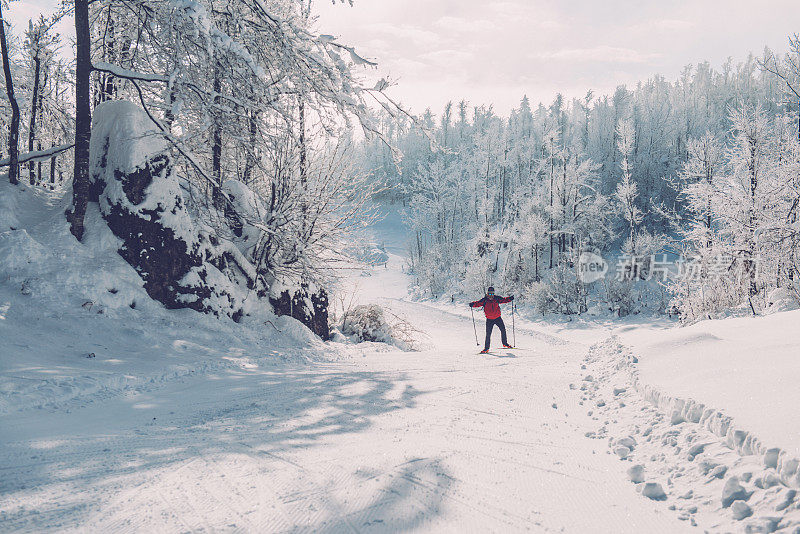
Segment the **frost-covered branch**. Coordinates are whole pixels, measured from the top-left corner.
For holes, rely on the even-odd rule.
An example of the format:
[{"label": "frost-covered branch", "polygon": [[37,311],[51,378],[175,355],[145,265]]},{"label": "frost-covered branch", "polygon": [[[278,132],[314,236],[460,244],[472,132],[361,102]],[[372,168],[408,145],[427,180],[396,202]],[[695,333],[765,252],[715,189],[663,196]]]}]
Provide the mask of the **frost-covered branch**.
[{"label": "frost-covered branch", "polygon": [[[71,143],[52,147],[47,149],[28,152],[19,155],[18,162],[20,164],[28,162],[34,162],[47,160],[60,153],[68,151],[74,147],[74,143]],[[4,167],[10,165],[10,158],[5,158],[0,161],[0,167]]]}]

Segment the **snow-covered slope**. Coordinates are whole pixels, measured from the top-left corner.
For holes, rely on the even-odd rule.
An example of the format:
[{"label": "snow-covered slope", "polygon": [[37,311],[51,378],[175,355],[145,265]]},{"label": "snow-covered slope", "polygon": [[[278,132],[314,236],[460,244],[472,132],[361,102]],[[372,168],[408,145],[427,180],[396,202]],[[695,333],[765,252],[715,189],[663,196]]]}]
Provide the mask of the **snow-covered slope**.
[{"label": "snow-covered slope", "polygon": [[246,319],[241,325],[188,311],[166,311],[145,298],[138,279],[114,252],[114,240],[102,236],[97,212],[90,214],[88,244],[79,246],[68,234],[58,198],[47,209],[27,189],[4,189],[6,220],[31,215],[0,234],[2,273],[0,332],[4,413],[0,413],[0,525],[8,531],[236,531],[265,532],[565,530],[573,532],[679,532],[683,525],[660,504],[640,498],[616,470],[616,461],[581,436],[588,426],[566,384],[579,377],[578,364],[584,347],[549,336],[520,332],[519,341],[528,350],[477,356],[466,309],[456,314],[402,299],[407,281],[401,257],[391,248],[389,265],[354,271],[354,278],[368,280],[358,297],[382,305],[411,323],[427,337],[424,352],[402,352],[381,344],[346,345],[314,342],[292,333],[293,321],[274,320],[278,329]]},{"label": "snow-covered slope", "polygon": [[0,413],[37,408],[81,404],[95,398],[106,398],[133,389],[145,389],[185,375],[241,366],[241,355],[269,360],[323,358],[323,345],[295,320],[263,314],[248,317],[240,324],[187,310],[170,311],[148,297],[136,272],[115,252],[119,243],[104,224],[95,205],[89,207],[85,243],[78,243],[70,234],[63,214],[68,202],[58,193],[35,192],[24,186],[13,187],[3,180],[0,184],[0,382]]},{"label": "snow-covered slope", "polygon": [[796,532],[800,525],[800,506],[797,500],[800,478],[798,459],[789,452],[765,446],[756,435],[718,408],[656,388],[641,377],[638,370],[639,358],[614,335],[590,348],[583,366],[585,374],[579,388],[582,403],[597,427],[586,436],[604,441],[608,447],[607,452],[618,456],[631,481],[643,495],[666,501],[680,518],[711,532]]},{"label": "snow-covered slope", "polygon": [[800,309],[759,317],[747,317],[705,321],[683,328],[664,329],[649,327],[620,328],[616,331],[624,344],[629,345],[640,359],[639,370],[642,381],[675,396],[695,400],[723,411],[734,419],[737,425],[753,433],[768,447],[779,447],[800,458]]},{"label": "snow-covered slope", "polygon": [[744,317],[704,321],[681,329],[665,321],[642,322],[608,329],[611,336],[591,346],[583,366],[585,375],[580,383],[581,400],[598,427],[586,435],[607,442],[609,452],[620,457],[639,492],[652,492],[667,501],[680,518],[714,532],[797,532],[800,527],[800,505],[797,498],[800,487],[800,415],[800,348],[799,311],[789,311],[762,317]]},{"label": "snow-covered slope", "polygon": [[354,266],[349,276],[343,278],[339,286],[339,294],[346,304],[369,304],[380,298],[403,298],[408,295],[409,277],[406,273],[407,236],[407,228],[403,221],[402,208],[399,204],[377,204],[372,207],[377,216],[375,222],[362,231],[362,243],[373,244],[385,250],[386,261],[372,266]]}]

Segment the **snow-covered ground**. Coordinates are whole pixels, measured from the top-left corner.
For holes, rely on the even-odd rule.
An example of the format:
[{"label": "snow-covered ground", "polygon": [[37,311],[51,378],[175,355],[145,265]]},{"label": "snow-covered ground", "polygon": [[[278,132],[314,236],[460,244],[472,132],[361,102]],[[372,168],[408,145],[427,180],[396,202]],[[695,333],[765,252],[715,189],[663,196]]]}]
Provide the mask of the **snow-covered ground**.
[{"label": "snow-covered ground", "polygon": [[767,445],[779,447],[800,458],[800,309],[766,316],[704,321],[684,328],[665,328],[656,326],[624,327],[616,330],[622,342],[630,347],[641,360],[639,370],[642,381],[677,397],[688,398],[722,409],[743,428],[751,432]]},{"label": "snow-covered ground", "polygon": [[116,253],[119,243],[103,223],[95,205],[88,210],[86,244],[78,244],[70,234],[63,215],[68,203],[58,194],[36,193],[24,187],[14,188],[3,182],[0,186],[0,374],[0,414],[44,407],[63,407],[74,398],[79,403],[95,397],[103,398],[126,390],[158,387],[159,383],[187,375],[240,365],[241,357],[250,356],[253,347],[275,355],[272,360],[319,358],[327,349],[295,320],[261,316],[241,325],[185,310],[169,311],[149,298],[137,273]]},{"label": "snow-covered ground", "polygon": [[[515,318],[518,349],[478,356],[469,311],[464,305],[413,302],[407,296],[401,225],[395,209],[371,236],[389,253],[387,265],[355,270],[344,287],[358,303],[377,303],[413,324],[420,333],[420,352],[404,352],[375,342],[358,345],[315,341],[289,319],[234,324],[186,311],[165,311],[147,299],[127,265],[112,253],[100,267],[92,259],[113,250],[114,243],[100,238],[97,247],[70,245],[58,198],[47,209],[23,187],[11,201],[6,185],[0,197],[0,297],[0,531],[162,531],[335,532],[444,531],[689,532],[694,524],[707,531],[784,528],[793,533],[800,523],[789,454],[797,444],[796,398],[796,333],[776,335],[799,317],[788,312],[757,320],[737,319],[672,331],[655,325],[623,328],[614,323],[552,324]],[[725,413],[765,447],[753,455],[707,420],[722,421]],[[741,333],[746,327],[775,338],[771,350],[753,364],[746,361],[746,342],[756,346],[757,338]],[[708,376],[719,355],[731,354],[720,375]],[[708,418],[695,417],[689,398],[708,406]],[[740,398],[749,395],[763,403],[757,406]],[[763,454],[774,445],[787,452]],[[21,254],[34,247],[36,257]]]}]

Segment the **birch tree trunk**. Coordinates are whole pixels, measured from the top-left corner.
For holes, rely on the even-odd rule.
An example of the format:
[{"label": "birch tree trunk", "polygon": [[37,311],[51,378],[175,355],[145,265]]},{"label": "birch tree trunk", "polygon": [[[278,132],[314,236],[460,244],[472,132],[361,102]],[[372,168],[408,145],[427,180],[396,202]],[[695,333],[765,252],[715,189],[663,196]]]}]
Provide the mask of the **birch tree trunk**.
[{"label": "birch tree trunk", "polygon": [[[34,142],[36,134],[36,118],[40,111],[38,108],[40,101],[39,97],[40,83],[41,59],[37,50],[33,58],[34,66],[34,70],[31,105],[28,139],[28,151],[31,152],[34,150]],[[36,184],[35,167],[35,163],[32,159],[28,164],[29,174],[29,181],[32,186]]]}]

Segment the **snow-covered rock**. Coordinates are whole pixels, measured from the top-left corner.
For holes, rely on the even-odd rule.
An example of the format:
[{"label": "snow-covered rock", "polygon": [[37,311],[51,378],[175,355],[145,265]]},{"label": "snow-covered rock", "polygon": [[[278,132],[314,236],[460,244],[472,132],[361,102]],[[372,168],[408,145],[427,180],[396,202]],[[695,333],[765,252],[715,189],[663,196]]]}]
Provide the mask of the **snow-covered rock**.
[{"label": "snow-covered rock", "polygon": [[[92,197],[99,202],[101,213],[112,232],[122,241],[118,252],[141,276],[148,295],[169,308],[189,308],[203,312],[229,316],[235,320],[242,319],[245,294],[222,270],[228,262],[244,264],[226,252],[217,239],[195,222],[187,209],[180,185],[174,174],[174,166],[165,140],[142,109],[129,101],[109,101],[98,106],[93,115],[90,155],[90,177]],[[244,266],[240,271],[245,273],[249,270]]]},{"label": "snow-covered rock", "polygon": [[643,485],[642,491],[642,495],[649,498],[653,500],[666,500],[667,496],[665,492],[660,484],[656,482],[648,482]]},{"label": "snow-covered rock", "polygon": [[749,499],[751,495],[751,493],[745,490],[741,485],[737,476],[730,476],[725,482],[722,493],[721,501],[723,508],[729,507],[733,502],[738,500],[745,501]]},{"label": "snow-covered rock", "polygon": [[747,503],[741,500],[735,500],[731,506],[732,515],[735,520],[742,520],[752,515],[753,511]]},{"label": "snow-covered rock", "polygon": [[627,469],[627,473],[630,480],[635,483],[639,483],[644,482],[645,478],[644,479],[645,470],[644,466],[640,464],[636,464]]},{"label": "snow-covered rock", "polygon": [[[51,192],[0,181],[0,205],[10,210],[6,218],[20,225],[13,230],[0,228],[0,415],[35,410],[49,411],[88,404],[134,391],[143,393],[192,376],[243,368],[247,363],[237,356],[247,352],[270,361],[323,359],[320,340],[294,320],[276,317],[268,304],[252,308],[240,324],[187,310],[169,310],[146,293],[141,275],[117,253],[122,241],[110,231],[96,203],[88,204],[84,242],[76,241],[63,214],[70,198],[61,191]],[[262,351],[267,344],[272,351]]]},{"label": "snow-covered rock", "polygon": [[271,290],[270,301],[277,315],[292,317],[308,327],[312,332],[324,340],[330,339],[330,328],[328,316],[329,301],[327,292],[323,289],[314,287],[307,283],[302,283],[294,289],[280,285],[273,284]]}]

